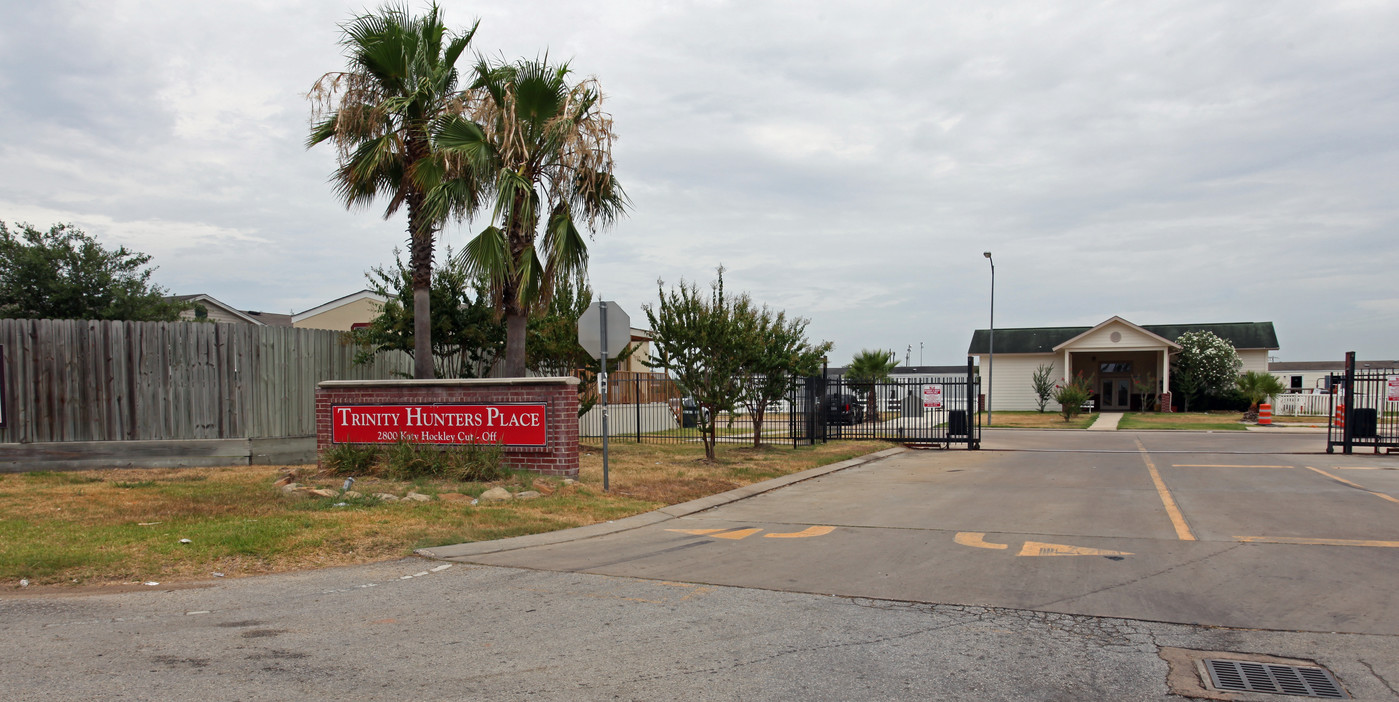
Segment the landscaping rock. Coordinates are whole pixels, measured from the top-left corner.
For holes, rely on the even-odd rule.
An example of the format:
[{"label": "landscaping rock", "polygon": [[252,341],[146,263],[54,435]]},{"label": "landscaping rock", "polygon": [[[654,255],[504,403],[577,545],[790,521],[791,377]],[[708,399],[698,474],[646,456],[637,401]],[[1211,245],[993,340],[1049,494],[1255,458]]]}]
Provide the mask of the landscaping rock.
[{"label": "landscaping rock", "polygon": [[339,494],[337,491],[328,489],[311,489],[307,491],[311,494],[322,497],[335,497]]},{"label": "landscaping rock", "polygon": [[294,484],[294,476],[290,473],[285,473],[273,484],[277,486],[282,487]]},{"label": "landscaping rock", "polygon": [[297,483],[292,483],[286,484],[281,486],[282,491],[289,494],[295,492],[304,488],[305,487]]},{"label": "landscaping rock", "polygon": [[362,498],[363,494],[356,491],[350,490],[342,492],[341,496],[345,498],[355,499]]},{"label": "landscaping rock", "polygon": [[494,487],[482,493],[478,499],[482,502],[501,502],[513,500],[514,496],[509,491],[499,487]]},{"label": "landscaping rock", "polygon": [[565,478],[562,482],[562,486],[572,486],[577,484],[578,482],[577,480],[569,478]]},{"label": "landscaping rock", "polygon": [[390,503],[400,501],[399,497],[393,494],[385,493],[377,493],[373,496],[384,502]]},{"label": "landscaping rock", "polygon": [[535,499],[541,497],[541,492],[530,490],[528,491],[524,491],[514,494],[515,499],[526,500]]},{"label": "landscaping rock", "polygon": [[434,498],[428,495],[409,491],[402,499],[406,501],[423,502],[430,502]]},{"label": "landscaping rock", "polygon": [[445,502],[458,503],[470,503],[473,499],[468,495],[459,493],[449,492],[447,493],[439,493],[438,499]]}]

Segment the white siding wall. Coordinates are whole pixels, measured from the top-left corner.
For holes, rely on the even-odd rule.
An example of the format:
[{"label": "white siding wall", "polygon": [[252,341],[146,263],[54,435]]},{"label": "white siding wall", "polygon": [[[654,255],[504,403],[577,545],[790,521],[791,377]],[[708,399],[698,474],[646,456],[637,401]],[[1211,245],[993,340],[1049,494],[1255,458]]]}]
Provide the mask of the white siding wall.
[{"label": "white siding wall", "polygon": [[1241,350],[1237,352],[1238,355],[1243,364],[1240,373],[1245,373],[1249,371],[1268,372],[1268,357],[1269,351],[1264,349],[1256,350]]},{"label": "white siding wall", "polygon": [[[994,360],[991,381],[994,385],[990,388],[991,409],[1009,411],[1038,410],[1035,394],[1032,386],[1032,376],[1039,365],[1050,365],[1054,367],[1052,378],[1057,383],[1063,377],[1062,357],[1055,354],[1015,354],[1011,355],[997,355]],[[983,383],[987,379],[988,357],[982,354],[979,359]]]}]

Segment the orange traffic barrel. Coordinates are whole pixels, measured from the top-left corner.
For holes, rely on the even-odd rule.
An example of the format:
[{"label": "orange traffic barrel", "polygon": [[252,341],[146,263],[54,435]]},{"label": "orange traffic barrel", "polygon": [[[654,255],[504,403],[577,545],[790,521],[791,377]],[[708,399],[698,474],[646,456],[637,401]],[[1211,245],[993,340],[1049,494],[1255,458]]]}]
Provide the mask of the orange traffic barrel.
[{"label": "orange traffic barrel", "polygon": [[1270,403],[1262,403],[1259,405],[1258,422],[1259,425],[1272,425],[1272,409]]},{"label": "orange traffic barrel", "polygon": [[1345,405],[1338,403],[1335,410],[1334,424],[1339,429],[1343,429],[1345,425]]}]

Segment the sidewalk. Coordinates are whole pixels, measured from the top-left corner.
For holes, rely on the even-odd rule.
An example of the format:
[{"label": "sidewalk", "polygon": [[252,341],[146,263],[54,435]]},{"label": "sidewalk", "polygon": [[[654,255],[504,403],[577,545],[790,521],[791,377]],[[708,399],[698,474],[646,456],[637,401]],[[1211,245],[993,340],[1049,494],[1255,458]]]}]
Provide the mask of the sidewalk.
[{"label": "sidewalk", "polygon": [[1125,413],[1119,412],[1101,412],[1098,418],[1093,424],[1088,427],[1088,431],[1113,431],[1117,430],[1119,424]]}]

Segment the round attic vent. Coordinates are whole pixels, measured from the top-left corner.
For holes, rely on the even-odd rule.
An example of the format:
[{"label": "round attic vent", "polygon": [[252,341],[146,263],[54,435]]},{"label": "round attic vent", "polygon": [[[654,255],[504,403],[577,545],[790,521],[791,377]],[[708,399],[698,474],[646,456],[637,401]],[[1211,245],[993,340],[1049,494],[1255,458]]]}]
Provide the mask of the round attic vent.
[{"label": "round attic vent", "polygon": [[1110,338],[1111,342],[1116,343],[1121,342],[1122,336],[1120,332],[1115,331],[1110,334]]}]

